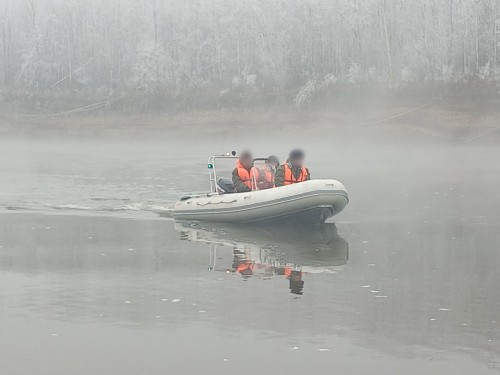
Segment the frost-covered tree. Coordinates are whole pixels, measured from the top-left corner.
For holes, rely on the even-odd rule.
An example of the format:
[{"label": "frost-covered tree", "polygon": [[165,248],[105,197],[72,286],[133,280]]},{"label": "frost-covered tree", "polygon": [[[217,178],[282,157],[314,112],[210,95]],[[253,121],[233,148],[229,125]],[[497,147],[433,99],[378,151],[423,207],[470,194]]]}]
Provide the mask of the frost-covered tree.
[{"label": "frost-covered tree", "polygon": [[249,86],[259,90],[281,92],[304,89],[296,101],[308,101],[308,92],[316,92],[318,83],[328,76],[333,76],[337,82],[357,84],[378,82],[411,84],[429,80],[460,81],[471,79],[494,80],[499,79],[500,17],[500,0],[249,0],[0,0],[0,89],[11,89],[78,92],[125,90],[143,93],[191,90],[212,92]]}]

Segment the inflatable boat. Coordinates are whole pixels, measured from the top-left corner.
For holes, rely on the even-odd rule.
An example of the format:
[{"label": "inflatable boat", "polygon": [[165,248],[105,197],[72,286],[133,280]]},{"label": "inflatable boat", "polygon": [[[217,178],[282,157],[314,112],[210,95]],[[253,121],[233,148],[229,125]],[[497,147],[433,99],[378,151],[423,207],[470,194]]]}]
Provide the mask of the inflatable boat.
[{"label": "inflatable boat", "polygon": [[[302,223],[321,223],[342,211],[348,203],[349,199],[346,189],[342,183],[336,180],[328,179],[311,180],[286,186],[262,190],[255,190],[243,193],[235,193],[232,183],[229,179],[220,178],[217,168],[217,163],[222,159],[238,159],[234,155],[214,156],[210,157],[208,164],[210,180],[210,192],[202,194],[192,194],[182,197],[175,205],[172,212],[174,218],[178,220],[186,220],[212,222],[249,223],[273,220]],[[256,163],[266,159],[255,159]]]}]

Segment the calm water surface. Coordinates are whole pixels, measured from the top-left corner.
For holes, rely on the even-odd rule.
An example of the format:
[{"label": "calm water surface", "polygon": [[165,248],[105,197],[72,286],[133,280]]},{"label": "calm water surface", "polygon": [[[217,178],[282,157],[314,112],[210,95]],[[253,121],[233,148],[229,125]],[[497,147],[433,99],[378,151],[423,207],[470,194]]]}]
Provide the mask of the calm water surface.
[{"label": "calm water surface", "polygon": [[[375,144],[370,143],[306,144],[312,177],[336,177],[348,186],[352,203],[333,223],[314,228],[295,228],[214,226],[198,223],[176,223],[162,216],[181,193],[206,189],[205,158],[214,147],[227,151],[227,144],[184,145],[173,142],[109,141],[76,142],[66,141],[0,141],[0,374],[163,374],[167,373],[220,374],[261,372],[299,374],[312,370],[319,374],[425,374],[495,374],[500,370],[500,280],[499,150],[487,147],[430,143],[425,145]],[[280,146],[271,152],[283,154],[291,145]],[[262,146],[262,155],[271,148]]]}]

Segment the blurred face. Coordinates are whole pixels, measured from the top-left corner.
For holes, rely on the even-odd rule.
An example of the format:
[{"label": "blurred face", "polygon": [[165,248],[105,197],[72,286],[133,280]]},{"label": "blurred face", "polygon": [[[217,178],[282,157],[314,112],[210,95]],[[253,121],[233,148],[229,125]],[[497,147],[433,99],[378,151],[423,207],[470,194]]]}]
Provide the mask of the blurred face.
[{"label": "blurred face", "polygon": [[290,162],[291,163],[293,167],[301,167],[303,164],[304,158],[293,158],[295,159],[291,159]]},{"label": "blurred face", "polygon": [[253,157],[248,155],[244,155],[240,160],[241,164],[246,168],[250,168],[252,165],[253,161]]},{"label": "blurred face", "polygon": [[265,164],[270,168],[274,168],[274,169],[278,167],[278,162],[274,160],[270,160]]}]

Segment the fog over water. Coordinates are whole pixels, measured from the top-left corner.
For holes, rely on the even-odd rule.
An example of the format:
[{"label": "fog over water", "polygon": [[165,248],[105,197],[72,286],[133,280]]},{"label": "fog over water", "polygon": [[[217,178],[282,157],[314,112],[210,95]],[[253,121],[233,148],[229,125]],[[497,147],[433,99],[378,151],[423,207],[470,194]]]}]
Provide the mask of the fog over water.
[{"label": "fog over water", "polygon": [[[2,139],[0,166],[2,171],[0,205],[4,209],[37,210],[72,209],[93,212],[124,211],[130,216],[143,211],[164,212],[184,193],[207,191],[209,185],[206,161],[210,155],[236,150],[253,149],[255,156],[265,157],[275,153],[283,162],[288,151],[299,143],[307,151],[307,163],[314,178],[337,178],[346,185],[351,196],[350,209],[341,214],[344,220],[370,218],[396,214],[429,220],[433,217],[445,220],[452,214],[465,220],[481,216],[496,218],[492,197],[499,197],[496,188],[498,150],[495,144],[469,143],[456,143],[435,139],[408,141],[400,138],[362,137],[358,134],[328,134],[323,140],[316,137],[301,138],[300,133],[289,138],[270,133],[241,135],[219,139],[215,137],[199,137],[191,141],[190,135],[159,136],[154,139],[109,138],[89,139]],[[221,165],[228,177],[233,166],[229,163]]]},{"label": "fog over water", "polygon": [[[383,375],[498,374],[500,370],[500,121],[500,0],[251,0],[0,0],[0,375],[205,375],[248,374]],[[312,179],[337,179],[345,185],[350,200],[343,211],[347,194],[336,181],[312,182],[261,192],[232,195],[186,198],[209,190],[209,156],[249,150],[260,159],[276,154],[282,163],[293,148],[303,149]],[[176,215],[192,218],[202,206],[206,217],[244,218],[250,211],[266,217],[300,216],[318,220],[339,212],[321,225],[240,225],[174,221],[173,209],[176,201]],[[218,177],[231,178],[235,160],[218,165]]]},{"label": "fog over water", "polygon": [[[221,140],[199,136],[195,143],[182,136],[146,138],[1,139],[0,156],[0,343],[2,374],[66,374],[205,373],[229,374],[244,368],[297,374],[314,368],[317,373],[330,374],[333,366],[339,373],[484,374],[499,372],[500,277],[498,187],[500,173],[498,148],[478,143],[459,144],[434,138],[406,141],[385,135],[362,137],[348,133],[332,136],[279,138],[271,132]],[[278,154],[283,160],[288,150],[299,145],[307,151],[307,164],[314,178],[336,178],[345,183],[351,197],[348,207],[328,225],[306,229],[175,223],[168,217],[168,209],[182,193],[208,190],[206,163],[208,155],[252,147],[257,155]],[[234,270],[243,258],[258,265],[251,276]],[[294,283],[281,274],[285,265],[304,272]]]}]

